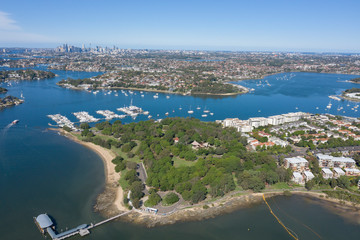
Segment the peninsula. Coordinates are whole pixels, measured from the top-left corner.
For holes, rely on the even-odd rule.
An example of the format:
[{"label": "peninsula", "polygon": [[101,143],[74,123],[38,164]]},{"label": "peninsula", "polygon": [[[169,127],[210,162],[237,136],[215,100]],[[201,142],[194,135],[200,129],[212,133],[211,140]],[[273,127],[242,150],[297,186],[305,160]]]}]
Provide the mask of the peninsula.
[{"label": "peninsula", "polygon": [[5,88],[0,87],[0,95],[2,93],[6,93],[8,90]]},{"label": "peninsula", "polygon": [[18,105],[24,102],[24,100],[18,98],[13,96],[7,96],[3,98],[0,98],[0,109],[13,106]]},{"label": "peninsula", "polygon": [[14,70],[4,71],[0,71],[0,82],[2,82],[14,80],[38,80],[51,78],[55,77],[55,74],[51,72],[47,71],[37,70],[28,69],[24,70]]},{"label": "peninsula", "polygon": [[125,70],[116,72],[106,73],[95,77],[84,79],[64,79],[57,83],[60,86],[73,89],[86,90],[109,89],[127,89],[143,91],[150,91],[181,94],[187,95],[194,94],[219,95],[233,95],[247,93],[248,89],[239,85],[229,84],[213,76],[195,73],[190,71],[182,72],[176,71],[165,74],[156,72],[135,71],[131,70]]},{"label": "peninsula", "polygon": [[[348,208],[360,203],[358,184],[360,173],[358,167],[360,159],[360,125],[358,119],[326,115],[315,115],[301,113],[294,115],[275,116],[278,122],[270,122],[275,118],[264,119],[261,124],[255,119],[249,119],[250,131],[242,131],[234,124],[229,126],[229,120],[217,122],[202,122],[196,119],[169,118],[156,122],[152,120],[123,125],[121,121],[97,123],[94,128],[85,123],[80,125],[80,132],[73,131],[65,126],[63,132],[67,136],[99,153],[104,161],[107,174],[107,186],[104,193],[99,196],[95,208],[107,217],[132,208],[136,210],[126,216],[126,220],[151,226],[185,220],[206,218],[230,211],[253,202],[262,201],[262,193],[271,196],[282,194],[307,194],[339,205],[339,198]],[[323,136],[324,129],[332,129],[325,132],[327,136]]]},{"label": "peninsula", "polygon": [[354,78],[350,80],[348,81],[350,82],[360,84],[360,78]]},{"label": "peninsula", "polygon": [[[341,97],[347,100],[356,102],[360,102],[360,88],[351,88],[346,90],[342,93]],[[360,83],[360,79],[359,77],[359,81]]]}]

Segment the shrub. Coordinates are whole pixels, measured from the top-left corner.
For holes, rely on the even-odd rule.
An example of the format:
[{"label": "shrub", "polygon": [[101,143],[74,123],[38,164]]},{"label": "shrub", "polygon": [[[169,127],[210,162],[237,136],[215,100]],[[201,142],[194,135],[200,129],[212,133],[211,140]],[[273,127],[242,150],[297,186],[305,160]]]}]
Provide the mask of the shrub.
[{"label": "shrub", "polygon": [[179,198],[177,194],[171,192],[171,193],[166,194],[163,199],[164,204],[167,205],[171,205],[179,201]]}]

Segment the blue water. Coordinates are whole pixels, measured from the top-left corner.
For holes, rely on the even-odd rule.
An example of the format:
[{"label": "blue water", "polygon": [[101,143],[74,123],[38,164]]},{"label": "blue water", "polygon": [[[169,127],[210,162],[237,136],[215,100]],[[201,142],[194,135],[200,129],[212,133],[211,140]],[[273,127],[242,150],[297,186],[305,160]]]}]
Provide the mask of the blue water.
[{"label": "blue water", "polygon": [[[154,118],[165,118],[165,113],[169,111],[169,116],[189,117],[188,110],[195,110],[191,116],[208,121],[233,117],[244,119],[257,116],[266,116],[296,111],[339,114],[360,117],[359,113],[350,110],[354,103],[343,101],[339,102],[332,100],[333,106],[328,112],[325,108],[330,101],[328,95],[340,94],[343,90],[358,86],[345,81],[357,76],[333,74],[294,73],[290,79],[290,73],[268,76],[261,82],[268,81],[271,86],[260,84],[260,79],[244,81],[237,83],[255,89],[253,93],[229,97],[198,97],[175,95],[169,95],[170,99],[166,98],[167,94],[160,94],[158,99],[152,98],[155,93],[145,92],[143,99],[138,91],[127,97],[118,91],[119,96],[105,94],[101,91],[96,95],[88,92],[65,89],[57,86],[56,82],[66,77],[83,78],[98,75],[99,73],[53,71],[60,76],[52,79],[38,81],[14,83],[10,86],[4,83],[0,85],[9,89],[8,95],[20,96],[22,92],[26,100],[23,104],[0,111],[0,239],[42,239],[32,220],[33,216],[46,212],[54,216],[59,230],[98,220],[102,217],[91,211],[97,194],[101,192],[104,186],[103,164],[97,155],[82,146],[46,129],[51,120],[45,115],[59,113],[73,121],[77,120],[71,113],[78,111],[86,111],[97,117],[96,110],[107,109],[116,112],[116,108],[132,103],[149,111]],[[145,238],[152,239],[238,239],[240,235],[248,239],[290,239],[269,213],[264,203],[210,220],[192,223],[185,223],[153,229],[149,229],[125,223],[111,223],[94,231],[87,239],[141,239]],[[346,221],[342,218],[299,197],[278,198],[281,208],[303,222],[307,222],[326,239],[342,239],[342,236],[359,236],[359,225]],[[314,239],[312,233],[283,214],[284,222],[290,224],[302,239]],[[201,117],[205,108],[215,114],[206,118]],[[20,119],[19,125],[8,127],[14,119]],[[314,215],[321,216],[324,222],[312,220]],[[140,116],[135,121],[146,120],[147,116]],[[126,123],[133,121],[130,117],[121,120]],[[345,113],[336,110],[339,106],[343,106]],[[297,208],[293,208],[291,204],[295,204]]]}]

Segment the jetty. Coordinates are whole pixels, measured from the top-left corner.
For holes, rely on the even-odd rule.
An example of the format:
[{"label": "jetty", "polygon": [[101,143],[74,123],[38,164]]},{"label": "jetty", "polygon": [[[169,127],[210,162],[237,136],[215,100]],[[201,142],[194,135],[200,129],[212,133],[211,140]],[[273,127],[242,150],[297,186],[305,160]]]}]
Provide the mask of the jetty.
[{"label": "jetty", "polygon": [[62,240],[76,235],[85,236],[91,233],[90,232],[89,230],[102,225],[116,219],[129,213],[133,211],[131,210],[122,213],[109,218],[97,223],[85,224],[79,225],[79,226],[66,231],[65,232],[57,233],[56,232],[55,226],[51,219],[45,212],[45,214],[41,214],[38,216],[33,218],[36,225],[42,234],[45,235],[46,233],[50,236],[52,240]]}]

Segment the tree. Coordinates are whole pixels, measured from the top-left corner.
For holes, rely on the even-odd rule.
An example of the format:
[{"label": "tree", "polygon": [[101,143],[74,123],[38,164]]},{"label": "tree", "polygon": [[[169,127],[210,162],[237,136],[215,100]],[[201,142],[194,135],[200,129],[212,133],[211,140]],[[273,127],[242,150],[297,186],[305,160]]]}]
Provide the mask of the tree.
[{"label": "tree", "polygon": [[70,132],[71,132],[71,128],[65,125],[63,128],[65,131]]},{"label": "tree", "polygon": [[132,199],[131,201],[134,208],[140,208],[141,204],[140,206],[140,199],[138,198],[134,198],[136,199]]},{"label": "tree", "polygon": [[179,201],[179,199],[178,195],[172,192],[167,194],[166,194],[163,199],[163,202],[167,205],[171,205]]},{"label": "tree", "polygon": [[149,196],[148,200],[145,202],[145,206],[147,206],[151,207],[156,205],[162,200],[159,194],[157,194],[154,190]]},{"label": "tree", "polygon": [[133,169],[133,170],[128,171],[125,175],[124,177],[126,181],[127,180],[130,185],[134,182],[136,181],[140,181],[140,180],[137,175],[136,170]]},{"label": "tree", "polygon": [[125,163],[123,162],[120,163],[115,166],[115,171],[118,172],[119,172],[125,169],[126,167]]},{"label": "tree", "polygon": [[126,153],[130,152],[132,148],[131,147],[129,143],[125,143],[127,144],[124,144],[121,148],[122,151]]},{"label": "tree", "polygon": [[329,182],[329,185],[332,187],[330,188],[335,188],[337,185],[337,181],[333,178],[331,178]]},{"label": "tree", "polygon": [[309,191],[315,186],[315,182],[312,178],[312,180],[306,182],[305,184],[305,188]]},{"label": "tree", "polygon": [[88,123],[81,123],[80,126],[80,128],[86,130],[84,129],[89,129],[90,127]]},{"label": "tree", "polygon": [[350,186],[350,181],[348,177],[344,176],[340,176],[337,180],[337,185],[341,188],[348,189]]},{"label": "tree", "polygon": [[88,135],[90,133],[89,129],[85,129],[81,132],[81,136],[83,136],[83,137]]},{"label": "tree", "polygon": [[132,183],[130,187],[131,194],[130,195],[131,200],[136,199],[136,198],[139,199],[143,197],[144,193],[142,192],[144,189],[144,185],[143,183],[139,181],[136,181]]}]

